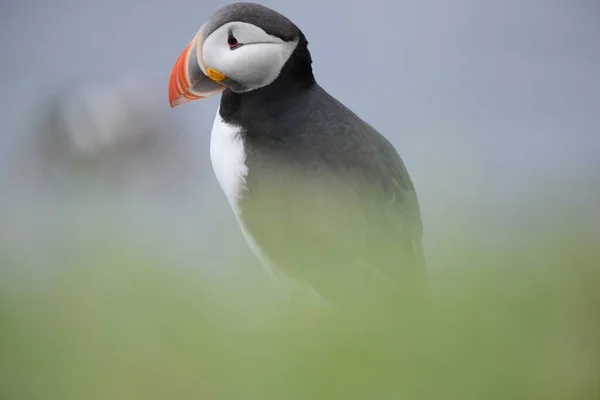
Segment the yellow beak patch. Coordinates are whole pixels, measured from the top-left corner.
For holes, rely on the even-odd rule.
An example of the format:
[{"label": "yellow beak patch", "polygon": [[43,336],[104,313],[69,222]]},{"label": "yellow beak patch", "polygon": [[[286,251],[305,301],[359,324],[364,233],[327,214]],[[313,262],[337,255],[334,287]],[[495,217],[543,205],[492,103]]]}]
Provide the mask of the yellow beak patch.
[{"label": "yellow beak patch", "polygon": [[226,75],[215,69],[211,68],[207,68],[206,70],[207,74],[208,77],[213,80],[218,82],[223,80],[226,79]]}]

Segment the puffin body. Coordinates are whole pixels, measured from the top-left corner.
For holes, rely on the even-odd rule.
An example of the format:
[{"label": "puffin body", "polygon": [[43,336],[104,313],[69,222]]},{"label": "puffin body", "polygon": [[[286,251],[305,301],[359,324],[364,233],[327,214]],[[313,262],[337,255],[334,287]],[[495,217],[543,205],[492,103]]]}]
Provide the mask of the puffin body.
[{"label": "puffin body", "polygon": [[219,10],[206,22],[175,64],[170,83],[171,106],[223,92],[211,135],[211,159],[216,176],[237,218],[250,247],[272,275],[309,287],[331,303],[353,307],[371,307],[380,304],[399,304],[425,292],[425,266],[421,244],[422,228],[419,208],[413,183],[397,151],[380,133],[324,90],[314,79],[307,41],[302,32],[287,18],[261,5],[250,3],[235,3]]}]

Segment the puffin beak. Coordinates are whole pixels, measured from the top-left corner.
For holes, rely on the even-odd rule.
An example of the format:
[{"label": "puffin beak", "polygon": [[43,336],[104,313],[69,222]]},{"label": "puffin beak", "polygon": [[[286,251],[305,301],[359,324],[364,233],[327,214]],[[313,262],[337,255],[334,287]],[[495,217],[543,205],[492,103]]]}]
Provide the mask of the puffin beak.
[{"label": "puffin beak", "polygon": [[212,70],[209,71],[210,78],[202,71],[206,71],[202,58],[202,52],[203,36],[202,31],[199,31],[195,38],[190,42],[177,59],[172,70],[169,83],[169,100],[172,108],[184,103],[218,94],[227,87],[219,83],[224,77],[216,76]]}]

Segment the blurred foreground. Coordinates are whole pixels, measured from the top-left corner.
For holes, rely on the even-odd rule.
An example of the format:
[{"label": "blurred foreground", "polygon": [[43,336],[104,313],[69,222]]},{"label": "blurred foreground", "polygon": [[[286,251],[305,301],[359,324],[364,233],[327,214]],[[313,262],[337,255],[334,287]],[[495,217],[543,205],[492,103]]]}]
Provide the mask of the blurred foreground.
[{"label": "blurred foreground", "polygon": [[[315,310],[286,307],[247,248],[210,168],[207,142],[219,98],[206,99],[199,107],[171,110],[166,102],[166,79],[180,48],[222,1],[199,8],[199,1],[164,2],[118,1],[4,1],[0,7],[1,72],[4,100],[0,109],[0,400],[189,399],[520,399],[600,400],[600,249],[599,113],[600,105],[598,2],[388,1],[372,2],[265,2],[296,20],[308,36],[320,82],[385,134],[400,150],[414,178],[422,206],[434,309],[429,317],[373,326],[373,320],[349,320]],[[382,60],[369,64],[369,77],[389,77],[375,84],[372,79],[357,79],[356,48],[364,60]],[[353,40],[339,40],[333,30]]]},{"label": "blurred foreground", "polygon": [[[600,269],[600,252],[584,234],[579,237],[561,227],[545,231],[517,251],[487,252],[456,240],[431,256],[444,262],[434,270],[434,306],[429,318],[379,324],[336,316],[314,309],[288,306],[272,299],[269,283],[239,282],[228,289],[200,276],[202,258],[186,267],[170,264],[108,229],[95,229],[96,240],[74,241],[63,254],[50,284],[33,285],[26,269],[14,269],[4,277],[0,292],[1,341],[0,346],[0,398],[5,399],[353,399],[600,399]],[[0,251],[2,265],[16,265],[9,251]]]}]

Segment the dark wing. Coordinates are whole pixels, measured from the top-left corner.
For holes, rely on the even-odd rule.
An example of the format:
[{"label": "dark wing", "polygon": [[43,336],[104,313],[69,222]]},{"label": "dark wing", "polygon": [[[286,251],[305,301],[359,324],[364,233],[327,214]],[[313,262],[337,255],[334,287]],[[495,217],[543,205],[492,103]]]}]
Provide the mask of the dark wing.
[{"label": "dark wing", "polygon": [[[248,176],[247,189],[242,205],[243,219],[248,230],[273,264],[287,274],[310,285],[324,297],[337,304],[366,306],[382,301],[397,301],[422,292],[424,287],[425,267],[421,245],[421,219],[415,191],[402,162],[394,148],[372,128],[365,124],[361,129],[369,130],[368,135],[354,136],[363,143],[355,143],[351,148],[361,149],[358,154],[347,154],[347,161],[328,162],[326,157],[296,165],[293,156],[276,164],[253,165]],[[364,143],[365,138],[369,138],[370,142]]]}]

